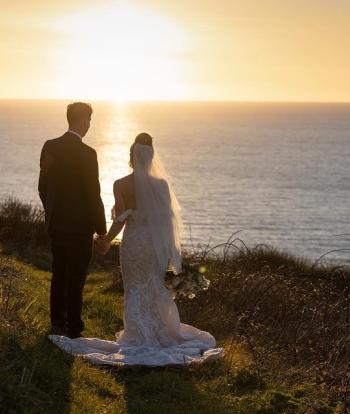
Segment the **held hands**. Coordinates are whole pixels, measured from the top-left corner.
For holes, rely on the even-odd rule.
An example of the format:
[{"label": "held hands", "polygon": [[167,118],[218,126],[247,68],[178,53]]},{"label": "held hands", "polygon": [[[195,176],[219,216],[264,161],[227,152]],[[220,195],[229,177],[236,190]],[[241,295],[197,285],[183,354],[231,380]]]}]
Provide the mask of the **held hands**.
[{"label": "held hands", "polygon": [[94,240],[94,247],[97,252],[102,255],[104,255],[109,251],[110,247],[110,243],[108,240],[106,235],[101,235],[103,236],[97,236]]}]

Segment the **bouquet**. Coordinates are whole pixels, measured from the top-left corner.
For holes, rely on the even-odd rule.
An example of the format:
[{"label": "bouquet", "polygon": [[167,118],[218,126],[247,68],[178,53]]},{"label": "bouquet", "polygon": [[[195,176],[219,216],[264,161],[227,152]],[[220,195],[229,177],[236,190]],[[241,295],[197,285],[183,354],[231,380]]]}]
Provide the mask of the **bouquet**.
[{"label": "bouquet", "polygon": [[199,291],[207,290],[210,284],[210,281],[204,277],[206,270],[205,266],[201,265],[197,263],[182,263],[182,273],[176,274],[172,271],[167,271],[165,277],[165,286],[173,292],[173,298],[179,297],[183,297],[193,299]]}]

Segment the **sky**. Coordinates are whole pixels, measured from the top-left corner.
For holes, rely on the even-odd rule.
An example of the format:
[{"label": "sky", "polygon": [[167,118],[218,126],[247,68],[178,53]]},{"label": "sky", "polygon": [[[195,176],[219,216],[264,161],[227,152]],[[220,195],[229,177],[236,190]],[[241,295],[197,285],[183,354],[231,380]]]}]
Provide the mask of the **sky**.
[{"label": "sky", "polygon": [[128,0],[0,0],[0,98],[38,98],[136,100],[301,101],[350,102],[350,0]]}]

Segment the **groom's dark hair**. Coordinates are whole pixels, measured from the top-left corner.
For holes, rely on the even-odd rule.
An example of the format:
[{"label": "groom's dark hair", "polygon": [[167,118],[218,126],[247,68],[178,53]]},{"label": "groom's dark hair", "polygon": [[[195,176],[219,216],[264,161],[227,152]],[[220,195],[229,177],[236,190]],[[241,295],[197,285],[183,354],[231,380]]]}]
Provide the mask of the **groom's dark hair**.
[{"label": "groom's dark hair", "polygon": [[67,120],[69,125],[73,124],[78,121],[84,118],[90,118],[93,112],[91,105],[89,103],[79,102],[75,102],[70,104],[67,106]]}]

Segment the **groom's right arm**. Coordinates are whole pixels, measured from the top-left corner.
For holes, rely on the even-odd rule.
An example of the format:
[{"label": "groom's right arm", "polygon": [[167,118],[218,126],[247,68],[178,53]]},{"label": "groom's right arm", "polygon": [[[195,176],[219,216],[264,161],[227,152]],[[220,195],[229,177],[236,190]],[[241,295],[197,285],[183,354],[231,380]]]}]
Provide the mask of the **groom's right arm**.
[{"label": "groom's right arm", "polygon": [[92,175],[91,180],[91,186],[93,202],[95,206],[95,218],[94,222],[95,228],[95,232],[99,235],[105,235],[107,232],[106,225],[106,221],[104,207],[101,197],[100,193],[99,170],[98,166],[97,155],[95,151],[93,151],[92,163],[92,167],[91,171]]}]

